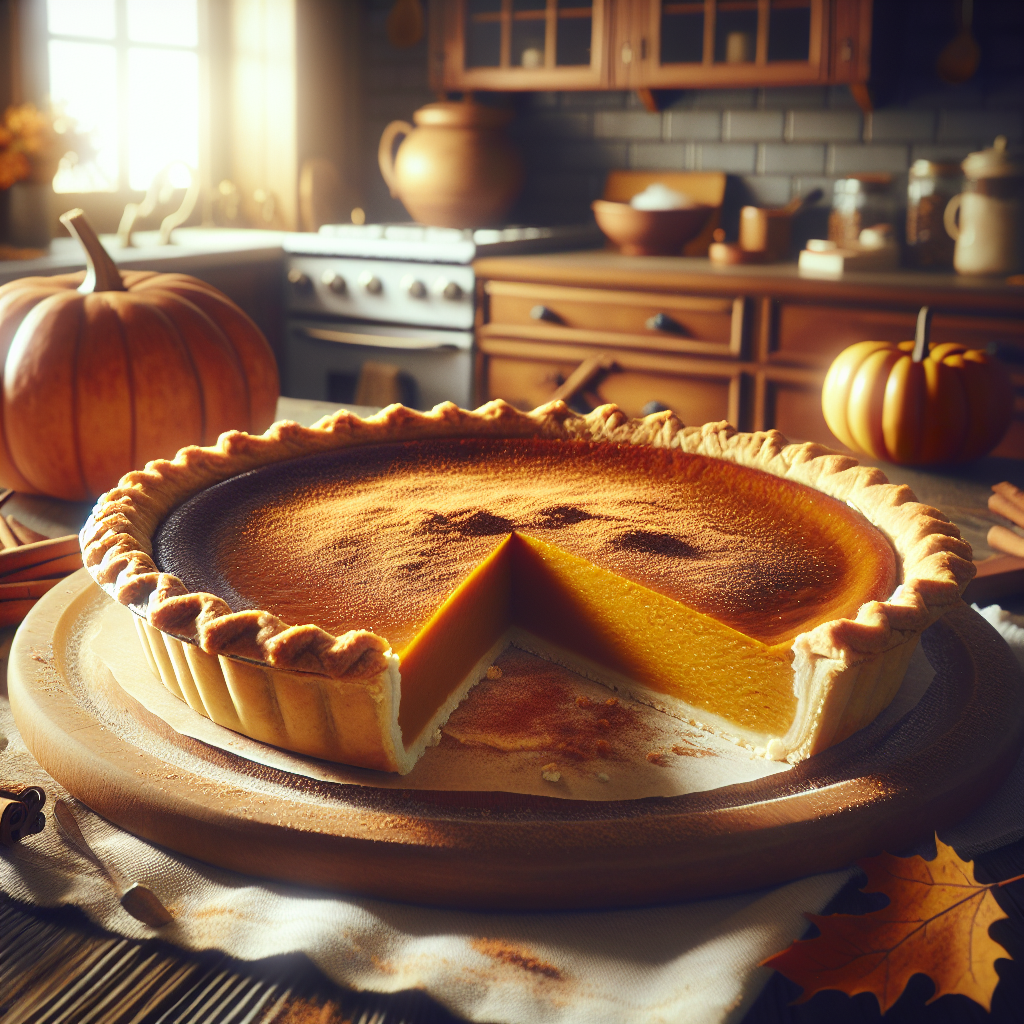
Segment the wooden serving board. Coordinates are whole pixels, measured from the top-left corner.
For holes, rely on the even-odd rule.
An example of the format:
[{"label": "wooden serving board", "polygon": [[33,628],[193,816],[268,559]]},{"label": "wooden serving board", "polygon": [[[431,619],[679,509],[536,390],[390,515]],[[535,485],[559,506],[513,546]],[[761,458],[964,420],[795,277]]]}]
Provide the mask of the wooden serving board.
[{"label": "wooden serving board", "polygon": [[90,660],[82,639],[86,619],[105,598],[84,573],[45,595],[18,631],[10,659],[8,687],[18,726],[37,761],[72,794],[118,826],[185,855],[248,874],[415,903],[491,909],[562,909],[645,905],[739,891],[838,868],[883,849],[898,852],[977,807],[1005,778],[1024,743],[1024,678],[1004,640],[979,616],[961,604],[923,635],[924,650],[937,675],[927,693],[906,716],[882,728],[878,722],[822,754],[768,778],[684,796],[596,802],[490,792],[387,789],[325,782],[260,764],[179,734],[108,680],[109,701],[90,697]]}]

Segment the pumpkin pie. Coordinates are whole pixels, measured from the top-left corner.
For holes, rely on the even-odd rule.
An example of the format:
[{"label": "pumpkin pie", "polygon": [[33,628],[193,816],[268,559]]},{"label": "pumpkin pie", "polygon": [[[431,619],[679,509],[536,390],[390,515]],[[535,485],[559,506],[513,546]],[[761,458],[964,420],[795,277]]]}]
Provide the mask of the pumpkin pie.
[{"label": "pumpkin pie", "polygon": [[408,772],[461,700],[510,642],[776,759],[802,760],[868,724],[894,697],[921,632],[955,602],[973,573],[970,549],[942,514],[917,503],[908,489],[815,444],[789,445],[777,432],[742,434],[722,422],[689,429],[667,412],[633,421],[612,405],[580,417],[558,401],[527,414],[495,401],[471,413],[446,404],[423,414],[396,405],[365,421],[343,411],[311,428],[280,422],[260,437],[230,431],[213,448],[189,448],[128,475],[98,503],[82,534],[85,563],[100,586],[134,611],[144,650],[166,686],[195,710],[236,731],[297,752],[387,771]]}]

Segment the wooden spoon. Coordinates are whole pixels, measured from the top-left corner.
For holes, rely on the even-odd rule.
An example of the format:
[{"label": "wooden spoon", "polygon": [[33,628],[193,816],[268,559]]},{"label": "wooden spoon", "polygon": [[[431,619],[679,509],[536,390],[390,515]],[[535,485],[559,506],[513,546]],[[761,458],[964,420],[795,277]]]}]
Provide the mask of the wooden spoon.
[{"label": "wooden spoon", "polygon": [[69,805],[59,797],[55,802],[54,813],[58,826],[64,837],[77,852],[97,868],[108,883],[119,893],[121,906],[132,916],[156,930],[173,921],[172,916],[152,890],[137,882],[127,886],[99,857],[87,842]]},{"label": "wooden spoon", "polygon": [[416,45],[422,39],[424,32],[424,15],[421,0],[396,0],[387,20],[386,29],[389,42],[397,48],[409,48]]},{"label": "wooden spoon", "polygon": [[937,74],[944,81],[951,84],[960,84],[970,79],[977,70],[980,58],[980,48],[971,31],[973,8],[973,0],[963,0],[961,11],[961,23],[959,31],[940,53],[936,65]]}]

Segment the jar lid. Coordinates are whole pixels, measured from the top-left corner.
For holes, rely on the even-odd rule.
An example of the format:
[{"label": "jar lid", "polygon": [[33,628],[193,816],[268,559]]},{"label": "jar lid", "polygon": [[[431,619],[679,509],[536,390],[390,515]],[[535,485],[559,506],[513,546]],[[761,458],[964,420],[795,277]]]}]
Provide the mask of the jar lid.
[{"label": "jar lid", "polygon": [[969,154],[961,165],[966,176],[973,179],[997,177],[1007,177],[1018,176],[1022,174],[1022,168],[1010,160],[1006,153],[1007,141],[1006,136],[998,136],[994,142],[993,147]]}]

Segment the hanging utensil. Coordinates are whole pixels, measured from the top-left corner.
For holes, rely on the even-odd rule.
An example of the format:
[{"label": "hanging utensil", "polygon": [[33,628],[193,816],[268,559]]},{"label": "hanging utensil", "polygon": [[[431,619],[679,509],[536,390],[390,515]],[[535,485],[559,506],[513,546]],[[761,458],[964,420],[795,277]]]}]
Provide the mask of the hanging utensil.
[{"label": "hanging utensil", "polygon": [[951,84],[960,84],[970,79],[977,70],[980,58],[980,48],[972,33],[973,0],[962,0],[960,23],[959,31],[940,53],[936,65],[937,74],[944,81]]},{"label": "hanging utensil", "polygon": [[389,42],[397,48],[409,48],[416,45],[423,38],[425,21],[421,0],[396,0],[387,20],[386,29]]}]

